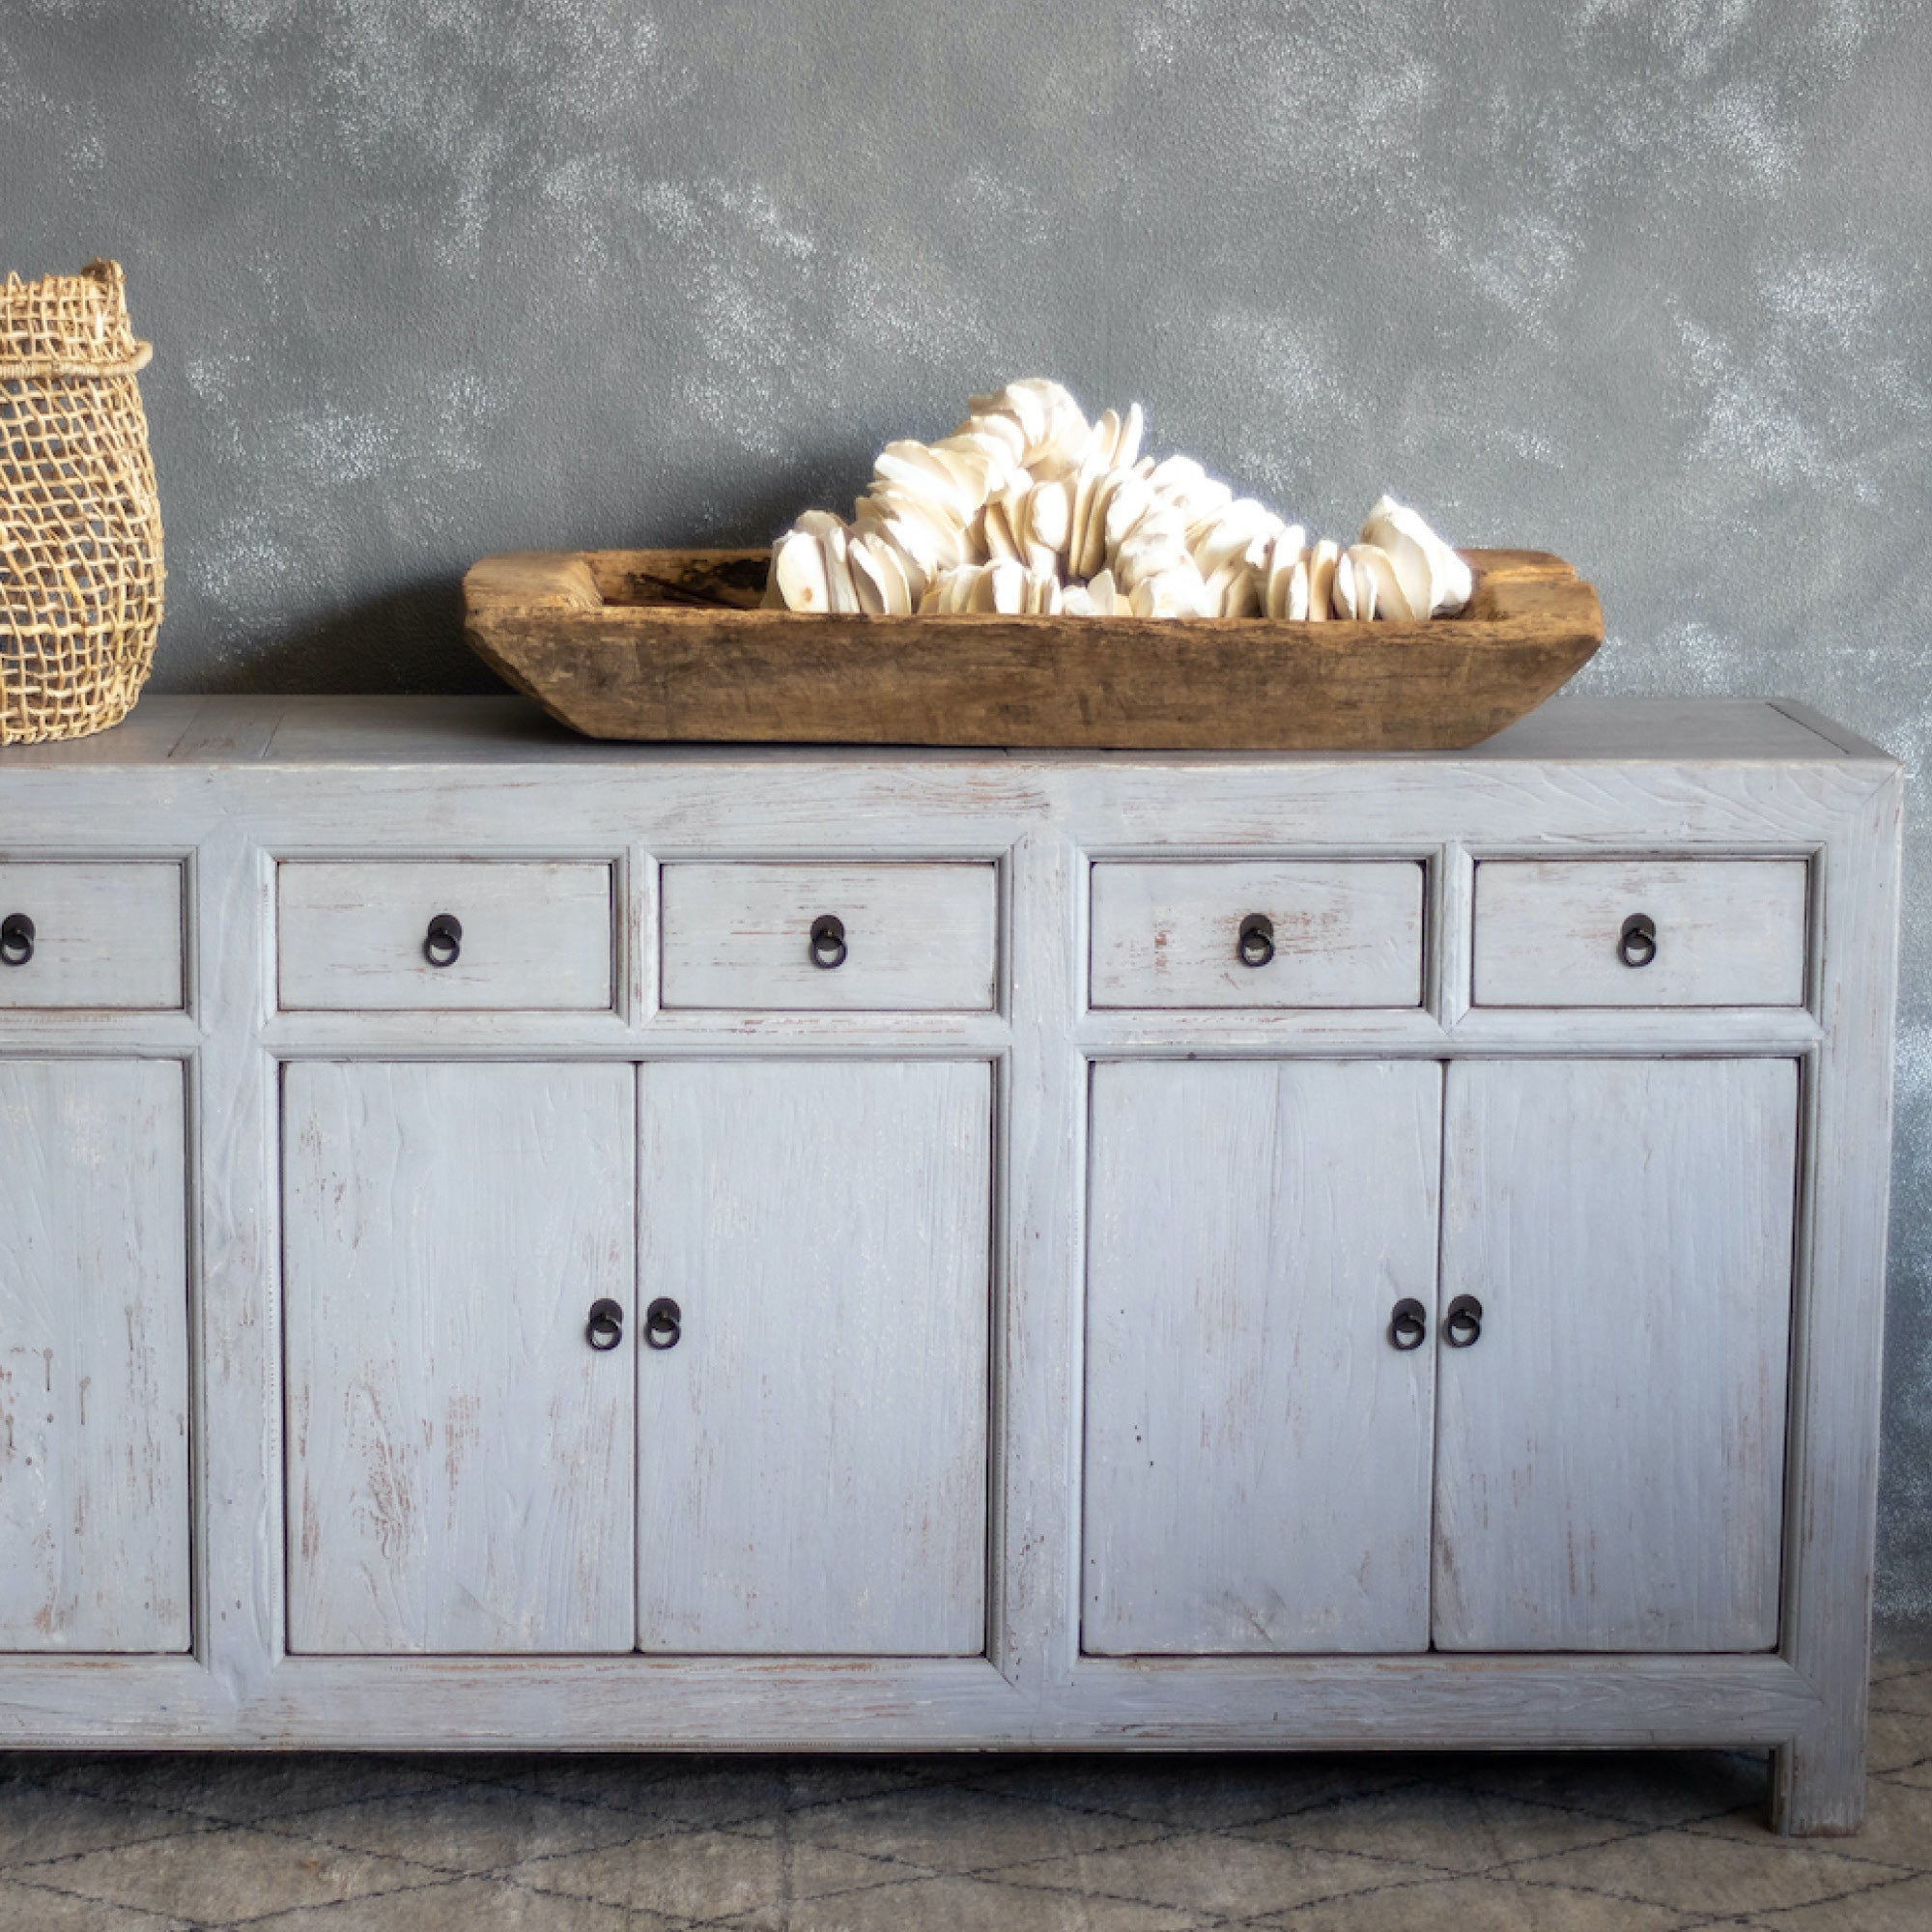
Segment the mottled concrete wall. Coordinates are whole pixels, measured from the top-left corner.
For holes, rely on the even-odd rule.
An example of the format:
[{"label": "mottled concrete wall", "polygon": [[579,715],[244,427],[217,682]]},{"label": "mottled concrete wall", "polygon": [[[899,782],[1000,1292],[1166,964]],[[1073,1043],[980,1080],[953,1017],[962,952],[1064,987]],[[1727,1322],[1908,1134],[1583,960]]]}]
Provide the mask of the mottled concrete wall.
[{"label": "mottled concrete wall", "polygon": [[[1613,635],[1583,684],[1596,691],[1795,693],[1922,765],[1928,748],[1932,508],[1931,10],[1906,0],[1331,1],[1321,6],[1130,0],[633,5],[631,0],[8,0],[0,14],[0,266],[36,273],[118,254],[157,359],[146,377],[173,567],[156,689],[488,689],[458,638],[455,581],[473,557],[504,547],[762,540],[807,502],[848,498],[883,440],[949,428],[966,392],[1016,373],[1055,373],[1090,404],[1142,399],[1156,448],[1184,448],[1306,521],[1344,530],[1389,485],[1461,539],[1552,547],[1597,580]],[[1880,1613],[1896,1633],[1932,1632],[1932,812],[1919,805],[1910,856]]]}]

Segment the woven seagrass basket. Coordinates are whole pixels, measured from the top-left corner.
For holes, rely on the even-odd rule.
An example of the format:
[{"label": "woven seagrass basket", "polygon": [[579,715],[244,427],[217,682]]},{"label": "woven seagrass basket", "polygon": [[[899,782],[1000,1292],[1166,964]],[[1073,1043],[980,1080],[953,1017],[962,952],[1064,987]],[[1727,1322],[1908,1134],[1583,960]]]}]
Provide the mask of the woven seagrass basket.
[{"label": "woven seagrass basket", "polygon": [[119,264],[97,260],[76,275],[24,283],[12,274],[0,290],[0,745],[81,736],[118,723],[133,705],[150,668],[163,596],[162,532],[145,417],[135,378],[153,351],[132,337]]}]

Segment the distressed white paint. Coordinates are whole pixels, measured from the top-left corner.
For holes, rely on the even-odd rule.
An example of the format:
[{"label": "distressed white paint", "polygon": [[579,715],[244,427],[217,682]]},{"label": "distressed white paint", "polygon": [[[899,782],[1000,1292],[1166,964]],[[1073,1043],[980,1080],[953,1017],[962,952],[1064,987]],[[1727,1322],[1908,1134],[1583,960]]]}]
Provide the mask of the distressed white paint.
[{"label": "distressed white paint", "polygon": [[288,1385],[289,1648],[298,1652],[564,1652],[630,1649],[633,1620],[631,1471],[635,1407],[634,1323],[618,1348],[600,1353],[586,1340],[586,1312],[602,1296],[630,1309],[635,1277],[633,1070],[629,1065],[297,1064],[284,1072],[286,1338]]},{"label": "distressed white paint", "polygon": [[641,1073],[639,1315],[659,1295],[677,1301],[683,1321],[675,1347],[641,1350],[639,1364],[639,1642],[645,1651],[964,1656],[985,1642],[991,1079],[984,1062],[700,1062],[645,1065]]},{"label": "distressed white paint", "polygon": [[[996,872],[990,865],[706,865],[669,864],[662,871],[663,1003],[667,1009],[863,1010],[985,1010],[994,1005],[997,936]],[[847,954],[836,967],[815,964],[810,943],[812,924],[821,914],[842,923]]]},{"label": "distressed white paint", "polygon": [[[1422,998],[1423,867],[1414,862],[1146,863],[1113,861],[1093,867],[1092,1000],[1095,1008],[1413,1008]],[[1245,964],[1236,950],[1241,923],[1248,914],[1261,914],[1272,923],[1273,956],[1259,967]]]},{"label": "distressed white paint", "polygon": [[[279,1002],[288,1010],[488,1009],[598,1010],[611,1009],[613,995],[612,874],[610,865],[461,861],[369,863],[287,862],[278,867]],[[458,956],[448,965],[434,965],[424,948],[430,922],[445,912],[462,925]]]},{"label": "distressed white paint", "polygon": [[183,875],[179,863],[0,863],[0,919],[18,912],[33,921],[33,955],[20,964],[0,963],[0,1010],[68,1009],[163,1010],[180,1009],[184,998]]},{"label": "distressed white paint", "polygon": [[[0,1735],[14,1745],[577,1747],[1719,1745],[1775,1749],[1776,1816],[1786,1830],[1847,1830],[1861,1806],[1900,793],[1895,763],[1790,702],[1581,700],[1548,705],[1485,747],[1445,756],[1100,755],[639,746],[569,740],[518,699],[171,699],[156,696],[111,734],[0,752],[0,806],[10,860],[188,862],[194,1012],[0,1009],[0,1051],[18,1059],[185,1060],[191,1100],[189,1297],[194,1313],[194,1656],[0,1661]],[[1079,1651],[1088,1063],[1122,1058],[1164,1062],[1490,1062],[1781,1060],[1804,1065],[1780,1616],[1775,1652],[1085,1656]],[[988,1584],[984,1657],[631,1654],[628,1617],[611,1655],[288,1655],[278,1061],[403,1060],[472,1068],[485,1088],[510,1061],[617,1071],[735,1064],[973,1062],[993,1067]],[[611,1010],[275,1011],[275,859],[420,864],[425,851],[502,861],[615,859],[624,972],[656,959],[652,883],[661,864],[820,860],[850,868],[996,860],[1001,998],[970,1009],[665,1009],[635,993]],[[1090,871],[1094,863],[1280,864],[1284,852],[1433,860],[1419,1008],[1091,1009]],[[1673,863],[1813,856],[1804,1006],[1468,1008],[1475,867],[1523,859],[1627,862],[1639,853]],[[405,1226],[403,1194],[375,1218]]]},{"label": "distressed white paint", "polygon": [[1214,1064],[1106,1063],[1094,1068],[1085,1411],[1083,1646],[1089,1653],[1412,1652],[1428,1645],[1433,1348],[1398,1351],[1387,1336],[1397,1301],[1435,1305],[1442,1074],[1433,1062],[1238,1062]]},{"label": "distressed white paint", "polygon": [[[1657,860],[1621,862],[1489,861],[1476,867],[1474,929],[1475,997],[1478,1005],[1567,1007],[1798,1006],[1805,993],[1807,865],[1801,861]],[[1625,921],[1645,914],[1656,926],[1655,955],[1646,965],[1629,966],[1618,952]]]},{"label": "distressed white paint", "polygon": [[182,1652],[189,1642],[188,1375],[183,1070],[177,1061],[0,1061],[0,1651]]},{"label": "distressed white paint", "polygon": [[1438,1350],[1435,1641],[1441,1650],[1751,1651],[1776,1644],[1798,1094],[1796,1064],[1787,1060],[1466,1063],[1447,1071],[1440,1340],[1452,1299],[1467,1293],[1482,1303],[1481,1334],[1470,1346]]}]

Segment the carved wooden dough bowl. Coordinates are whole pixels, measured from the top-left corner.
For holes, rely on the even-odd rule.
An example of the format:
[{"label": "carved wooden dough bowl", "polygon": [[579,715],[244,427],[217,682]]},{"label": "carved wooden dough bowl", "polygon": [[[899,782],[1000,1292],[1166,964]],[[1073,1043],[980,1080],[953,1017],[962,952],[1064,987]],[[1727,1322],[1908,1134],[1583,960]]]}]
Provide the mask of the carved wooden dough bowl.
[{"label": "carved wooden dough bowl", "polygon": [[1204,750],[1452,750],[1478,744],[1543,702],[1591,658],[1604,637],[1595,590],[1557,556],[1532,551],[1463,551],[1476,580],[1466,612],[1426,623],[1036,616],[839,616],[761,610],[768,551],[522,553],[483,558],[465,577],[466,639],[485,661],[561,722],[591,737],[650,741],[741,741]]}]

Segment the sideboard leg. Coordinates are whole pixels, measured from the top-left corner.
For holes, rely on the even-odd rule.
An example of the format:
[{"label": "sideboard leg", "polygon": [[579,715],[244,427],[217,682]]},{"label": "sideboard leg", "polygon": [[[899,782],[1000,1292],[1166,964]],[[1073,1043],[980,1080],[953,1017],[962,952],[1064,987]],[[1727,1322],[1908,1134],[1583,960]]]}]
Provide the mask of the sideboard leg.
[{"label": "sideboard leg", "polygon": [[1832,1727],[1775,1748],[1771,1758],[1771,1826],[1775,1832],[1793,1836],[1848,1836],[1857,1833],[1862,1825],[1865,1800],[1864,1751],[1861,1726]]}]

